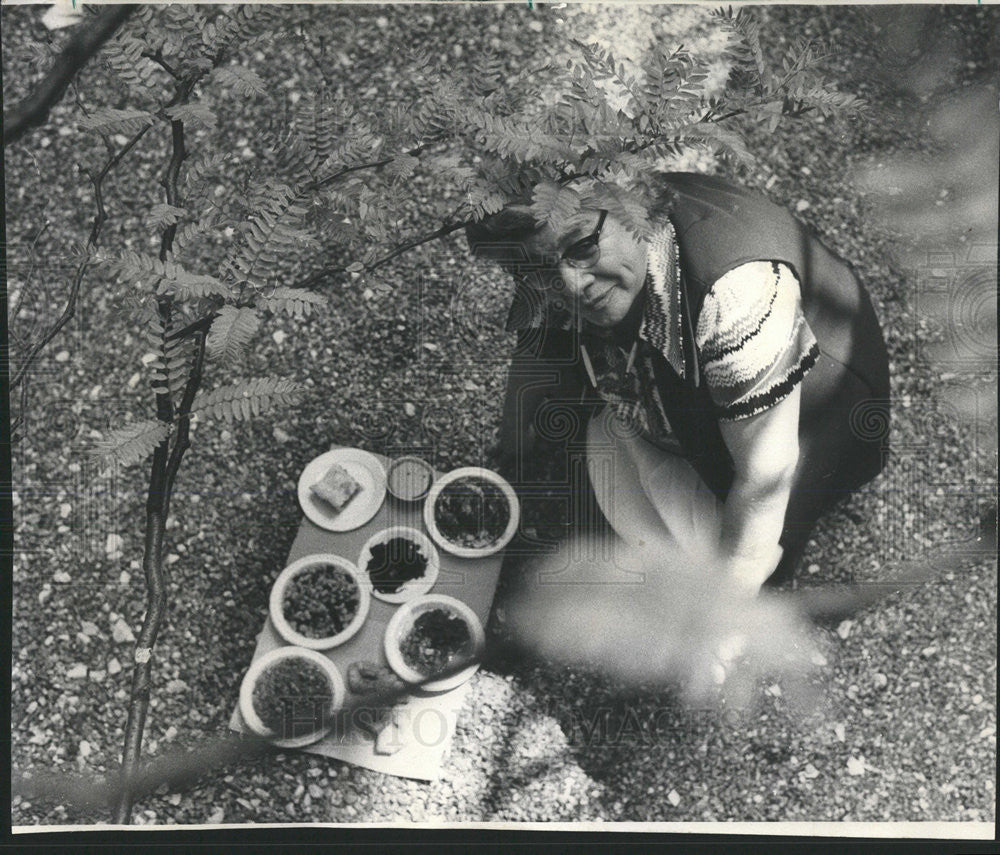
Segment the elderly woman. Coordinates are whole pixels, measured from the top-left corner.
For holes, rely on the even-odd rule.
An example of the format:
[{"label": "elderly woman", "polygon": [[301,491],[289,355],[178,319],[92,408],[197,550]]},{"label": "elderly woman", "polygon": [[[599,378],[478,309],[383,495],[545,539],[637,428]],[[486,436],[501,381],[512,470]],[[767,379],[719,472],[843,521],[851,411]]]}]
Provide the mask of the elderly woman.
[{"label": "elderly woman", "polygon": [[520,334],[510,373],[502,429],[503,468],[515,482],[522,481],[520,465],[540,435],[544,408],[583,401],[589,410],[574,440],[587,449],[587,467],[598,505],[617,534],[629,544],[669,543],[740,589],[755,593],[764,582],[788,579],[800,561],[812,528],[822,513],[878,474],[885,464],[889,389],[887,353],[869,297],[851,270],[785,210],[722,179],[675,172],[662,177],[664,193],[651,212],[652,234],[641,241],[606,210],[582,210],[560,234],[536,225],[527,204],[513,204],[466,231],[473,253],[496,261],[514,276],[517,286],[507,326]]}]

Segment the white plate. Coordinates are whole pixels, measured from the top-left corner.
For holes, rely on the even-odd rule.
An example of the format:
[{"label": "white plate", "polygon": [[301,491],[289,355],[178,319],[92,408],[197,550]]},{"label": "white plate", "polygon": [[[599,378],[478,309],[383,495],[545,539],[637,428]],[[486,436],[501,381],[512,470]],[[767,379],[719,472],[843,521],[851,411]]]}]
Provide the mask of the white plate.
[{"label": "white plate", "polygon": [[[440,558],[437,549],[428,537],[417,529],[401,526],[394,526],[376,533],[365,543],[359,555],[357,568],[367,577],[366,581],[371,587],[371,596],[388,603],[399,604],[412,600],[427,593],[434,585],[439,574]],[[375,588],[367,569],[372,557],[371,551],[372,547],[398,537],[402,537],[415,542],[428,561],[423,577],[406,581],[396,593],[382,593]]]},{"label": "white plate", "polygon": [[[239,700],[240,710],[243,720],[254,734],[270,739],[276,746],[293,748],[303,746],[317,741],[325,736],[333,726],[334,712],[342,706],[346,694],[344,682],[335,664],[324,655],[313,650],[290,646],[285,646],[270,651],[252,663],[242,681]],[[272,738],[274,732],[265,726],[253,708],[253,689],[257,680],[264,671],[277,660],[296,656],[305,659],[321,667],[329,677],[333,693],[333,698],[329,726],[313,732],[296,737],[282,738]]]},{"label": "white plate", "polygon": [[[303,471],[298,482],[298,498],[305,514],[316,525],[327,530],[340,532],[353,530],[365,524],[375,516],[384,501],[386,490],[386,472],[379,460],[368,452],[355,448],[338,448],[322,454],[310,462]],[[310,488],[324,477],[330,466],[335,463],[339,464],[361,485],[361,489],[339,513],[334,512],[332,507],[312,494]]]},{"label": "white plate", "polygon": [[[457,556],[473,558],[489,556],[503,549],[513,537],[519,524],[519,501],[511,485],[498,474],[488,469],[477,467],[461,467],[442,476],[432,485],[424,505],[424,521],[427,529],[435,543],[443,549]],[[507,498],[510,514],[507,526],[499,540],[489,546],[480,548],[463,547],[448,540],[438,529],[434,516],[434,505],[443,488],[454,481],[466,477],[480,478],[497,486]]]},{"label": "white plate", "polygon": [[[312,554],[303,557],[284,568],[277,578],[272,588],[269,603],[269,610],[272,623],[280,636],[291,645],[315,650],[324,650],[333,648],[349,640],[361,627],[370,609],[370,585],[368,581],[349,560],[334,554]],[[359,591],[359,600],[358,611],[350,623],[338,634],[323,638],[314,638],[302,635],[293,629],[284,617],[283,606],[285,591],[289,583],[299,572],[318,564],[329,564],[337,566],[352,577]]]},{"label": "white plate", "polygon": [[[400,606],[389,621],[384,638],[384,648],[389,665],[400,678],[409,683],[419,683],[425,679],[425,675],[411,668],[405,663],[400,648],[400,643],[412,628],[416,618],[422,613],[440,608],[446,608],[462,617],[469,628],[473,644],[472,656],[480,656],[485,646],[485,635],[482,624],[473,610],[463,602],[450,596],[435,594],[412,600]],[[432,692],[452,689],[466,682],[478,669],[478,663],[474,663],[451,676],[424,684],[419,688]]]}]

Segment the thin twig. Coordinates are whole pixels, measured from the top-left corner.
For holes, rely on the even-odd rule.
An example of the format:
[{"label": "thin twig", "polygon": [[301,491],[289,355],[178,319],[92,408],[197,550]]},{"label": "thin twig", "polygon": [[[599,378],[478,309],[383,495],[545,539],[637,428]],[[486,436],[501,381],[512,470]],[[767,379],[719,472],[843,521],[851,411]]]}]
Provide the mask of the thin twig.
[{"label": "thin twig", "polygon": [[9,323],[12,329],[14,321],[15,321],[21,309],[36,267],[35,263],[36,257],[35,250],[38,243],[50,226],[51,222],[47,219],[32,240],[29,247],[29,269],[26,275],[24,284],[18,296],[18,298],[9,317]]},{"label": "thin twig", "polygon": [[155,52],[145,51],[141,55],[149,59],[157,64],[162,68],[172,77],[176,80],[180,80],[181,76],[163,57],[162,48]]},{"label": "thin twig", "polygon": [[[435,231],[416,239],[403,243],[375,261],[363,266],[363,272],[369,273],[379,268],[399,256],[415,248],[448,235],[468,225],[471,221],[467,220],[458,222],[447,223]],[[322,269],[296,287],[311,287],[326,277],[335,273],[346,272],[346,268],[341,266]]]},{"label": "thin twig", "polygon": [[[82,282],[90,262],[84,259],[78,266],[71,285],[69,297],[60,317],[39,341],[35,343],[21,362],[10,384],[11,389],[16,388],[40,353],[73,317]],[[107,216],[103,201],[103,182],[109,173],[139,141],[152,126],[147,125],[135,134],[118,153],[109,158],[97,175],[89,174],[94,188],[97,212],[93,221],[88,239],[88,247],[95,247]]]},{"label": "thin twig", "polygon": [[5,146],[18,141],[29,129],[44,124],[51,109],[61,98],[70,82],[87,62],[115,32],[135,9],[133,4],[113,5],[98,15],[92,26],[79,28],[73,35],[37,88],[5,114],[3,140]]}]

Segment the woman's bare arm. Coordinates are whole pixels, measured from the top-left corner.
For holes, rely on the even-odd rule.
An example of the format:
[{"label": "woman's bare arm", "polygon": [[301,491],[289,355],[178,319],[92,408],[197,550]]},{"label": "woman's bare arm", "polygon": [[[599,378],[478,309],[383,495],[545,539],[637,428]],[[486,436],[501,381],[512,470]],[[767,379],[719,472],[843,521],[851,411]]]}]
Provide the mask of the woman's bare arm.
[{"label": "woman's bare arm", "polygon": [[723,437],[734,461],[735,479],[724,506],[718,557],[723,577],[739,586],[755,592],[774,570],[781,556],[779,541],[799,453],[798,442],[800,388],[796,387],[785,399],[767,410],[744,420],[719,422]]}]

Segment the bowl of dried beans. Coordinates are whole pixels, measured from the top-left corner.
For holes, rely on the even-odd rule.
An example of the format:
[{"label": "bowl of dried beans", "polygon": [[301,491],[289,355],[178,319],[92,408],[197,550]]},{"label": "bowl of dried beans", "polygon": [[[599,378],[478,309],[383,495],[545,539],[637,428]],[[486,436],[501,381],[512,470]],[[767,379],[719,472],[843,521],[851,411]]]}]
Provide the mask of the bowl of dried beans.
[{"label": "bowl of dried beans", "polygon": [[252,663],[240,686],[240,713],[248,728],[255,734],[272,740],[280,747],[298,747],[317,741],[327,734],[333,725],[335,712],[344,704],[345,686],[338,669],[330,659],[318,651],[292,646],[285,646],[270,651]]},{"label": "bowl of dried beans", "polygon": [[344,557],[332,554],[312,554],[293,562],[280,573],[272,588],[269,606],[271,620],[279,635],[290,644],[316,650],[330,649],[346,642],[361,628],[370,607],[369,586],[355,566]]}]

